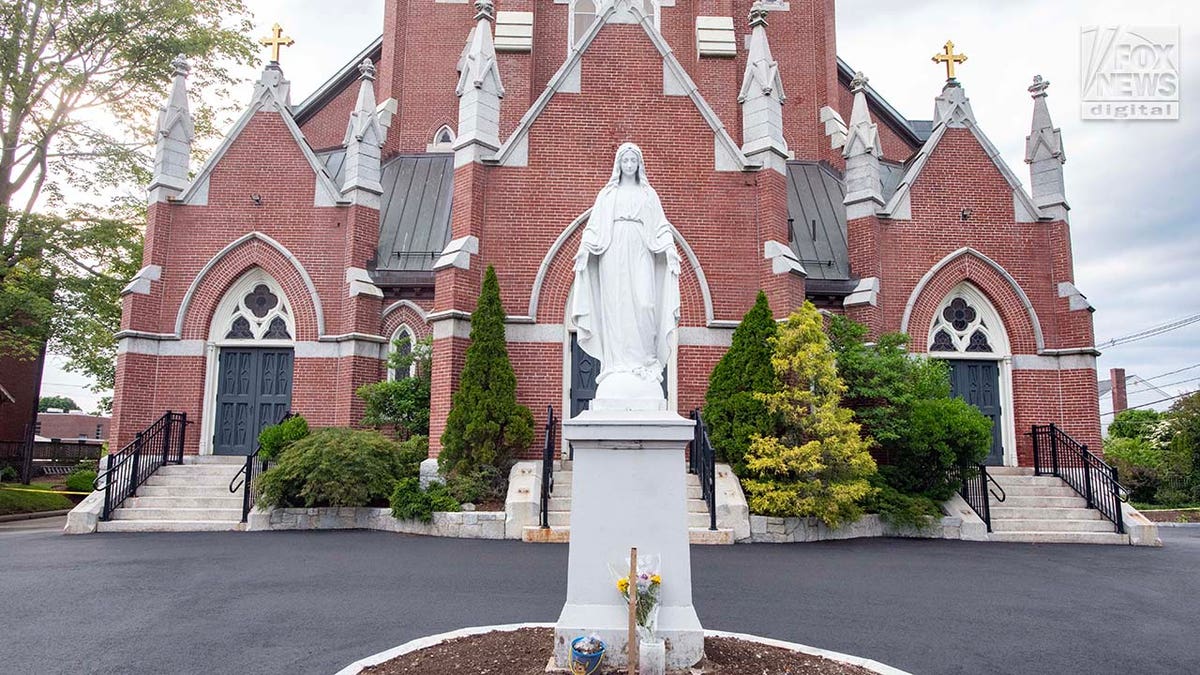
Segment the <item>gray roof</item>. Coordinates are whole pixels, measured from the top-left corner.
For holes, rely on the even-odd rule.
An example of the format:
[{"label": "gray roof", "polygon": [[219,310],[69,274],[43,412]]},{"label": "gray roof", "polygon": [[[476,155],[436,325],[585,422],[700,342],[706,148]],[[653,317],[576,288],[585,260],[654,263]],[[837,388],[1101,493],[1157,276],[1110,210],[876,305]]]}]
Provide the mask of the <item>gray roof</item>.
[{"label": "gray roof", "polygon": [[823,163],[791,160],[788,164],[788,212],[792,227],[791,247],[812,280],[845,280],[850,278],[847,242],[847,231],[844,201],[844,187],[841,179],[831,167]]},{"label": "gray roof", "polygon": [[[448,153],[427,153],[396,156],[384,162],[381,183],[383,190],[381,198],[379,239],[377,244],[375,274],[377,283],[402,278],[388,273],[426,272],[431,270],[433,263],[449,241],[451,208],[453,189],[453,155]],[[341,186],[344,175],[344,151],[336,150],[318,155],[336,184]]]}]

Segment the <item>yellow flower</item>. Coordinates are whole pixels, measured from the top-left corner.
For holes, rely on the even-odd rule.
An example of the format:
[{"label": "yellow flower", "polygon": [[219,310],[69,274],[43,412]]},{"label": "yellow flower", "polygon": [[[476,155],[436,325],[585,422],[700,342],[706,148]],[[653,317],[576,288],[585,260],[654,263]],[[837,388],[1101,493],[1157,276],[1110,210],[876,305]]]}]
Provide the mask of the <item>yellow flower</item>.
[{"label": "yellow flower", "polygon": [[618,590],[622,593],[626,593],[629,586],[629,582],[627,577],[621,577],[617,582],[617,586]]},{"label": "yellow flower", "polygon": [[656,584],[661,584],[661,579],[660,575],[656,574],[652,574],[650,578],[651,583]]}]

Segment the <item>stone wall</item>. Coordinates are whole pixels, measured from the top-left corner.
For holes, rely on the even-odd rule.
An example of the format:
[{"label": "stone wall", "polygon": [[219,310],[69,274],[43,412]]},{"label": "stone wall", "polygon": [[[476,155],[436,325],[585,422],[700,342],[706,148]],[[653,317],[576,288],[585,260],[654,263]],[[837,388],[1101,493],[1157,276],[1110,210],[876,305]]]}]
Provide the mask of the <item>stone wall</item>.
[{"label": "stone wall", "polygon": [[775,517],[750,515],[751,543],[790,543],[874,537],[900,537],[946,539],[962,539],[962,519],[955,516],[946,516],[926,530],[919,531],[908,528],[898,528],[885,523],[879,515],[867,514],[857,521],[835,529],[815,518]]},{"label": "stone wall", "polygon": [[248,531],[364,529],[442,537],[485,539],[505,539],[505,512],[435,512],[430,523],[395,519],[388,508],[329,507],[325,508],[289,508],[264,511],[257,510],[250,515],[247,527]]}]

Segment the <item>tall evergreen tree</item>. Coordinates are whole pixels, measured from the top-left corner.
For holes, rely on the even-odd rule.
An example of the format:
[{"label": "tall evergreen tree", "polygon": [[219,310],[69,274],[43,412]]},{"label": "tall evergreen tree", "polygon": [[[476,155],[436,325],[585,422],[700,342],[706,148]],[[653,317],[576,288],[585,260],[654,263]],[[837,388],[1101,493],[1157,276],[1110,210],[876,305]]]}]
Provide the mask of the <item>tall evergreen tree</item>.
[{"label": "tall evergreen tree", "polygon": [[[453,395],[451,408],[441,440],[442,450],[439,456],[439,466],[444,474],[475,475],[483,471],[496,481],[504,482],[518,452],[530,446],[533,439],[533,419],[530,410],[516,401],[516,378],[507,353],[504,323],[505,317],[494,267],[488,266],[477,305],[471,319],[471,344],[467,351],[458,390]],[[493,467],[496,471],[488,471],[483,467]]]},{"label": "tall evergreen tree", "polygon": [[752,513],[773,516],[816,516],[832,527],[856,520],[862,513],[861,503],[875,492],[869,481],[877,469],[850,411],[840,405],[846,387],[837,373],[836,357],[826,336],[820,312],[808,301],[791,315],[773,340],[772,364],[780,385],[776,392],[756,394],[769,410],[782,418],[780,435],[754,437],[746,456],[746,474],[742,480]]},{"label": "tall evergreen tree", "polygon": [[745,468],[744,457],[753,435],[770,435],[774,433],[777,418],[755,394],[776,391],[777,383],[771,362],[772,352],[770,341],[777,333],[777,325],[764,292],[759,291],[756,301],[733,333],[731,347],[717,364],[711,374],[703,413],[713,447],[730,464],[737,475],[742,475]]}]

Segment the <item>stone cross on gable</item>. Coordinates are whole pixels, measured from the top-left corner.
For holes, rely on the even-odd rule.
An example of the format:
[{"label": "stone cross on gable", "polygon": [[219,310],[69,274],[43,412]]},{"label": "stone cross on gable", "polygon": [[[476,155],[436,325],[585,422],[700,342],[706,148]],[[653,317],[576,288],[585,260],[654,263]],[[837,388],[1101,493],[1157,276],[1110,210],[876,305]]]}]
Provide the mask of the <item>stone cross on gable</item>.
[{"label": "stone cross on gable", "polygon": [[955,54],[954,51],[955,46],[953,42],[948,40],[944,47],[945,52],[934,55],[932,60],[936,63],[945,63],[947,70],[947,80],[955,80],[955,65],[964,63],[968,57],[964,54]]},{"label": "stone cross on gable", "polygon": [[279,63],[281,48],[294,45],[294,39],[289,36],[284,36],[282,27],[277,23],[272,26],[272,35],[260,38],[260,44],[271,49],[272,53],[271,62]]}]

